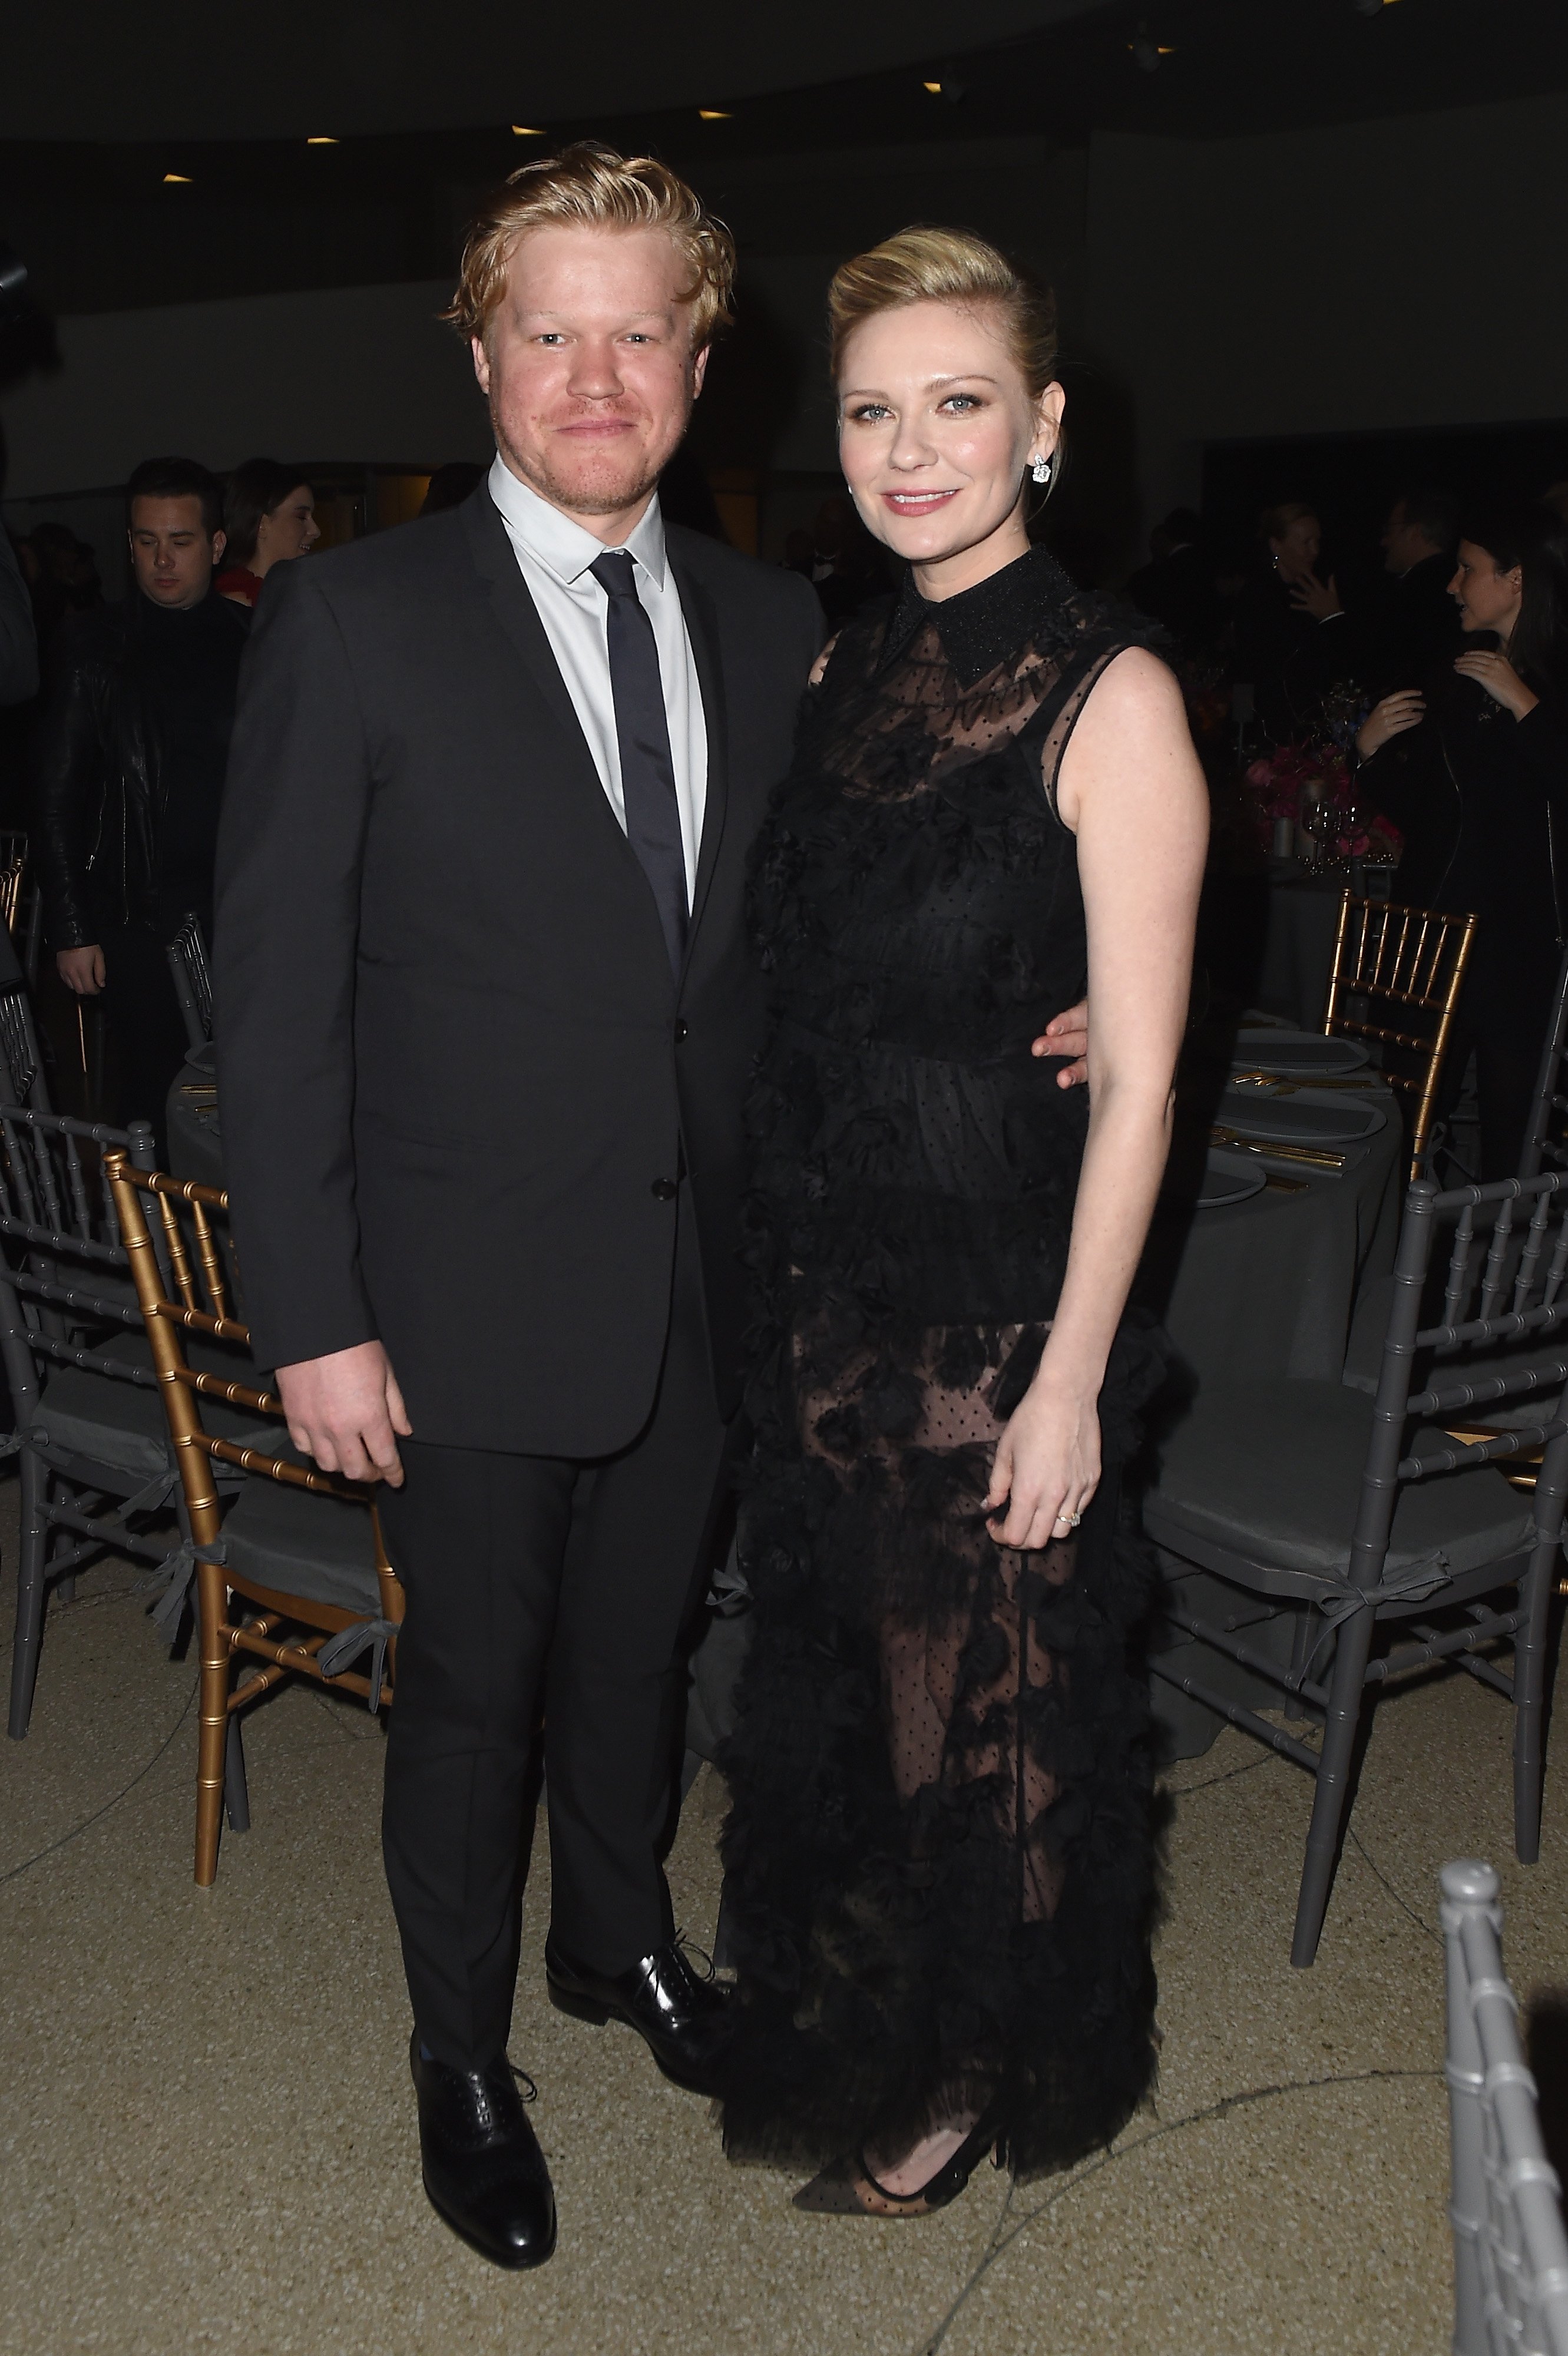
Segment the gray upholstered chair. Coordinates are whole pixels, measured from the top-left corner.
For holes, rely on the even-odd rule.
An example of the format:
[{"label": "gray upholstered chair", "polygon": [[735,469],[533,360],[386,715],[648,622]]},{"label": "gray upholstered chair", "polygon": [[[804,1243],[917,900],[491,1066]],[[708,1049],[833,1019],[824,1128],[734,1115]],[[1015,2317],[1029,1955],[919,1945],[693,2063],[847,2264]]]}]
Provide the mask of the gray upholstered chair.
[{"label": "gray upholstered chair", "polygon": [[1566,952],[1560,969],[1544,1041],[1534,1100],[1519,1170],[1520,1178],[1534,1176],[1547,1162],[1559,1168],[1568,1166],[1568,1148],[1563,1116],[1568,1115],[1568,1094],[1564,1093],[1563,1058],[1568,1055],[1568,956]]},{"label": "gray upholstered chair", "polygon": [[[249,1364],[249,1332],[230,1310],[224,1242],[228,1200],[221,1191],[138,1169],[126,1153],[114,1153],[105,1163],[159,1385],[168,1445],[178,1470],[190,1542],[171,1568],[162,1611],[172,1622],[195,1588],[201,1669],[197,1784],[196,1880],[204,1887],[215,1880],[225,1799],[231,1830],[245,1830],[250,1817],[239,1716],[287,1676],[303,1676],[352,1692],[375,1711],[391,1699],[390,1667],[403,1611],[402,1589],[386,1558],[370,1491],[316,1471],[290,1449],[281,1429],[284,1409]],[[223,1420],[241,1414],[251,1429],[235,1434]]]},{"label": "gray upholstered chair", "polygon": [[[12,1738],[26,1736],[35,1691],[48,1596],[67,1601],[76,1571],[107,1549],[156,1565],[166,1561],[173,1540],[150,1524],[167,1521],[177,1506],[178,1483],[154,1366],[101,1162],[109,1149],[150,1166],[153,1141],[144,1123],[124,1131],[12,1105],[0,1105],[0,1354],[12,1401],[14,1429],[0,1445],[18,1460],[21,1506],[17,1605],[8,1724]],[[227,1432],[254,1435],[257,1420],[225,1408]]]},{"label": "gray upholstered chair", "polygon": [[184,1022],[189,1050],[200,1050],[212,1036],[212,993],[207,948],[199,920],[194,913],[187,913],[166,949],[173,985]]},{"label": "gray upholstered chair", "polygon": [[[1369,1697],[1391,1677],[1446,1659],[1506,1697],[1514,1708],[1515,1843],[1522,1863],[1538,1857],[1547,1637],[1568,1481],[1568,1174],[1441,1192],[1424,1180],[1408,1189],[1376,1395],[1341,1384],[1304,1381],[1207,1387],[1166,1444],[1144,1516],[1174,1589],[1165,1617],[1191,1641],[1153,1662],[1154,1673],[1307,1771],[1316,1786],[1291,1953],[1298,1966],[1315,1959],[1348,1815],[1359,1729]],[[1324,1719],[1322,1751],[1230,1697],[1200,1665],[1207,1657],[1240,1665]],[[1288,1664],[1241,1632],[1250,1615],[1278,1606],[1294,1607],[1300,1634]],[[1197,1569],[1235,1609],[1187,1609],[1180,1590]],[[1541,1457],[1533,1492],[1512,1485],[1504,1470]],[[1487,1655],[1504,1641],[1513,1647],[1511,1676]],[[1450,1436],[1455,1423],[1482,1428],[1467,1441]]]}]

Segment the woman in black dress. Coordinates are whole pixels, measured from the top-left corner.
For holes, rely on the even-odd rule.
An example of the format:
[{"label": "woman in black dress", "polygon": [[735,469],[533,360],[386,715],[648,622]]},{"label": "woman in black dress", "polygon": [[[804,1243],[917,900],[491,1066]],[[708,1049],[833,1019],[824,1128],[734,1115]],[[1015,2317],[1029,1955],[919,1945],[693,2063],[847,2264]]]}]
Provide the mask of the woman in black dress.
[{"label": "woman in black dress", "polygon": [[[1025,530],[1029,483],[1048,477],[1061,425],[1052,308],[989,247],[965,233],[912,230],[840,270],[831,296],[844,473],[863,519],[913,571],[905,588],[847,623],[820,663],[795,762],[758,846],[753,890],[774,1015],[754,1098],[757,1453],[743,1521],[756,1628],[728,1767],[734,1800],[724,1847],[738,1989],[725,2135],[731,2155],[822,2171],[797,2202],[879,2215],[918,2215],[953,2198],[985,2149],[1024,2173],[1066,2164],[1111,2138],[1145,2092],[1153,2071],[1152,1874],[1146,1707],[1126,1654],[1146,1593],[1143,1559],[1121,1519],[1116,1476],[1159,1359],[1122,1313],[1165,1162],[1208,809],[1176,686],[1132,616],[1079,591]],[[1060,1089],[1029,1046],[1089,980],[1090,1091]]]}]

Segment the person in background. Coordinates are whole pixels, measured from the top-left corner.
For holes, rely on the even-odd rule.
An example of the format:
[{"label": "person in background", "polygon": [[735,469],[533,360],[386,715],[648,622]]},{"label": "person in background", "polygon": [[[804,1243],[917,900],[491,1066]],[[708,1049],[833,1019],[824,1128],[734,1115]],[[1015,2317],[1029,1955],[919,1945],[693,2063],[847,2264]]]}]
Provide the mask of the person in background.
[{"label": "person in background", "polygon": [[422,517],[448,511],[460,506],[478,489],[486,474],[486,466],[477,462],[449,462],[437,469],[430,477],[420,511]]},{"label": "person in background", "polygon": [[1266,509],[1259,519],[1263,564],[1258,567],[1238,604],[1234,624],[1237,678],[1252,683],[1257,718],[1274,744],[1292,742],[1311,729],[1325,692],[1339,678],[1354,671],[1356,650],[1334,576],[1320,577],[1321,528],[1316,510],[1307,502],[1291,499]]},{"label": "person in background", "polygon": [[61,980],[79,996],[103,994],[119,1066],[121,1108],[124,1119],[148,1118],[161,1136],[166,1093],[185,1055],[186,1040],[165,950],[187,913],[196,913],[209,938],[220,802],[249,616],[214,592],[214,571],[225,550],[220,489],[212,475],[190,459],[174,456],[145,461],[126,487],[134,587],[128,599],[79,616],[62,628],[52,657],[34,759],[35,833],[46,931]]},{"label": "person in background", "polygon": [[1468,647],[1422,687],[1401,688],[1373,707],[1357,739],[1367,795],[1406,837],[1393,896],[1407,905],[1477,915],[1479,921],[1445,1073],[1447,1100],[1455,1095],[1472,1049],[1477,1056],[1483,1181],[1512,1175],[1522,1145],[1568,914],[1568,523],[1545,508],[1498,508],[1466,519],[1451,584]]},{"label": "person in background", "polygon": [[1222,608],[1213,567],[1204,552],[1202,521],[1192,509],[1175,508],[1150,534],[1151,562],[1130,578],[1125,593],[1132,603],[1163,625],[1182,653],[1194,657],[1210,646],[1219,630]]},{"label": "person in background", "polygon": [[1375,699],[1423,679],[1434,665],[1458,653],[1461,635],[1458,613],[1449,590],[1458,530],[1458,502],[1445,490],[1427,488],[1408,492],[1394,502],[1380,541],[1391,586],[1380,620],[1371,632],[1361,675]]},{"label": "person in background", "polygon": [[59,627],[75,615],[89,611],[103,603],[94,551],[65,525],[48,520],[36,524],[19,551],[33,603],[34,621],[40,652],[46,659]]},{"label": "person in background", "polygon": [[37,693],[38,686],[38,650],[28,589],[9,534],[0,527],[0,707],[27,701]]},{"label": "person in background", "polygon": [[296,469],[260,456],[244,462],[228,477],[223,513],[227,563],[214,584],[219,595],[252,608],[272,565],[306,555],[321,535],[316,518],[314,492]]}]

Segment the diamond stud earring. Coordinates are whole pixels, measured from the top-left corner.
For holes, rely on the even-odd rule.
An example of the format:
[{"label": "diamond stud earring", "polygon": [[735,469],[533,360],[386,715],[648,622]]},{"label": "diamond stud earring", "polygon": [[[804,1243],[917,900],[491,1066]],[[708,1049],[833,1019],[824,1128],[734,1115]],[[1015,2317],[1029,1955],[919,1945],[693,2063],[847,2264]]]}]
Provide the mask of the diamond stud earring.
[{"label": "diamond stud earring", "polygon": [[1051,461],[1044,455],[1036,455],[1032,460],[1030,469],[1033,480],[1037,486],[1048,483],[1051,474]]}]

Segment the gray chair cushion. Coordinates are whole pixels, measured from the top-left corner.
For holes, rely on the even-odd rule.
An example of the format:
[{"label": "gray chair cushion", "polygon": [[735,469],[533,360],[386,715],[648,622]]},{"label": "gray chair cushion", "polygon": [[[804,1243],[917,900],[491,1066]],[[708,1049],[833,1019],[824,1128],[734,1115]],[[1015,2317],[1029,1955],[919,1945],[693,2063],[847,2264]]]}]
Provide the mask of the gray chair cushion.
[{"label": "gray chair cushion", "polygon": [[[156,1389],[59,1363],[48,1370],[40,1400],[27,1427],[27,1437],[126,1473],[150,1480],[171,1464],[171,1445],[161,1396]],[[213,1436],[273,1451],[285,1430],[281,1420],[205,1398],[200,1404],[204,1426]],[[262,1388],[265,1380],[235,1352],[191,1336],[187,1354],[193,1367]],[[92,1344],[99,1355],[150,1371],[154,1363],[146,1335],[128,1329]]]},{"label": "gray chair cushion", "polygon": [[[378,1616],[381,1611],[381,1591],[376,1573],[372,1519],[367,1506],[286,1485],[255,1473],[245,1483],[224,1520],[222,1533],[227,1547],[226,1569],[275,1591],[338,1607],[359,1616]],[[275,1426],[268,1451],[288,1458],[292,1451],[276,1444],[282,1428]]]},{"label": "gray chair cushion", "polygon": [[[1181,1554],[1185,1536],[1256,1562],[1329,1579],[1346,1572],[1371,1428],[1372,1402],[1361,1392],[1327,1382],[1273,1381],[1234,1387],[1205,1387],[1191,1415],[1164,1442],[1159,1479],[1145,1500],[1144,1523],[1156,1540]],[[1388,1574],[1444,1554],[1455,1575],[1525,1551],[1532,1539],[1531,1501],[1487,1466],[1402,1485],[1393,1522]],[[1416,1454],[1445,1445],[1439,1436],[1422,1430],[1415,1439]]]}]

